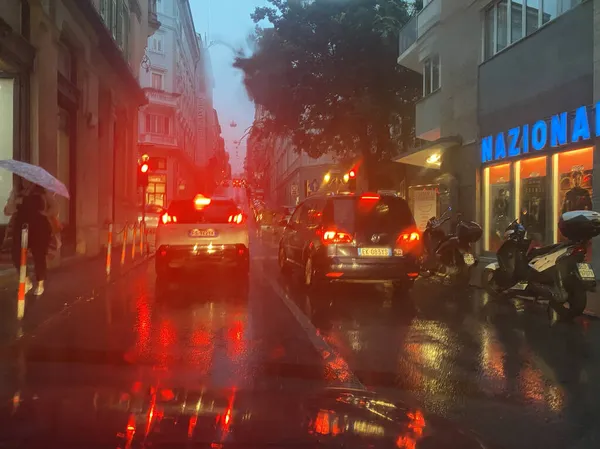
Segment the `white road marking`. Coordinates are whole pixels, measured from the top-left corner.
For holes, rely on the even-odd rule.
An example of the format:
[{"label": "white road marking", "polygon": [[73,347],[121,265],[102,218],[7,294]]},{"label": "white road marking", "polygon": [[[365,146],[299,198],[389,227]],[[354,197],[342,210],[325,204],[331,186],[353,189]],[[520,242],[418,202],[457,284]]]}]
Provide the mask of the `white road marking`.
[{"label": "white road marking", "polygon": [[319,331],[311,322],[307,316],[303,313],[289,296],[279,285],[275,279],[266,275],[262,266],[258,265],[258,270],[261,276],[281,299],[286,306],[305,332],[308,339],[317,351],[322,357],[326,367],[333,372],[343,387],[365,390],[365,386],[360,382],[355,374],[351,371],[347,362],[340,356],[338,352],[325,341],[320,335]]}]

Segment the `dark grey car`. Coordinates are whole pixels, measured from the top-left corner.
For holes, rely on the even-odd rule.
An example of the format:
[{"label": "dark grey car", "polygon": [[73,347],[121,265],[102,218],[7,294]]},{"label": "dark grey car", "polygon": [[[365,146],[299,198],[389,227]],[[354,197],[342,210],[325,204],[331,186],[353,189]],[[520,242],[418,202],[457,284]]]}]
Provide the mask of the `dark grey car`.
[{"label": "dark grey car", "polygon": [[279,266],[283,272],[296,268],[302,271],[305,286],[312,287],[323,282],[393,282],[397,290],[404,291],[410,288],[418,274],[418,259],[421,249],[421,239],[409,207],[404,199],[391,195],[367,194],[333,194],[310,197],[297,207],[285,228],[279,247]]}]

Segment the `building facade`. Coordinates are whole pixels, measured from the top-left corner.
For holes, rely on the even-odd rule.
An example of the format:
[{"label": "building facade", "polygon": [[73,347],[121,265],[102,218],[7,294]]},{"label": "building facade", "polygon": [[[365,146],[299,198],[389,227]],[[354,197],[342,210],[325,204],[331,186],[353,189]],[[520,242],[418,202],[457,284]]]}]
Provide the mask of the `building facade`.
[{"label": "building facade", "polygon": [[203,189],[199,168],[208,163],[211,142],[210,137],[214,131],[212,115],[212,78],[209,73],[210,63],[201,38],[196,32],[188,0],[157,0],[157,11],[160,28],[148,40],[148,58],[140,69],[140,81],[148,99],[148,104],[139,111],[139,155],[147,154],[153,162],[145,199],[146,203],[167,206],[170,201],[179,197],[187,197]]},{"label": "building facade", "polygon": [[[41,165],[65,184],[70,192],[70,200],[59,198],[60,219],[64,226],[62,255],[96,255],[105,242],[107,221],[119,224],[135,219],[137,122],[138,108],[146,102],[137,77],[147,39],[159,25],[155,11],[155,0],[55,0],[8,0],[0,3],[0,108],[2,112],[2,158],[14,158]],[[0,200],[5,201],[12,187],[12,175],[2,172],[0,182]]]},{"label": "building facade", "polygon": [[[519,218],[537,244],[555,243],[562,239],[557,224],[561,213],[568,210],[589,209],[600,210],[600,179],[595,179],[594,170],[600,159],[596,144],[600,131],[599,97],[600,13],[598,0],[517,0],[445,2],[430,0],[413,21],[414,34],[407,28],[402,30],[400,62],[423,73],[424,97],[417,106],[417,135],[431,142],[425,149],[415,149],[412,156],[428,163],[437,161],[439,174],[453,179],[449,201],[470,219],[478,220],[485,229],[479,251],[491,256],[500,245],[504,229],[512,219]],[[600,270],[600,246],[595,241],[590,258]]]}]

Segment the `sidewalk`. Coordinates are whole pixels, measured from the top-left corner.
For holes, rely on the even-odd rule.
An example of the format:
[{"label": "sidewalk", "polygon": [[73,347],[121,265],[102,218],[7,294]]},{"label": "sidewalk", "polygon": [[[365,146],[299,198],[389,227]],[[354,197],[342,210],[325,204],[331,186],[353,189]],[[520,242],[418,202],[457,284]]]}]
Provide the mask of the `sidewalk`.
[{"label": "sidewalk", "polygon": [[[584,313],[589,316],[600,317],[600,285],[597,292],[588,292],[587,297],[587,307]],[[496,261],[496,258],[488,258],[480,257],[479,265],[473,270],[471,278],[471,285],[481,288],[481,277],[484,269],[488,264]]]},{"label": "sidewalk", "polygon": [[[25,316],[23,320],[23,331],[27,333],[33,331],[42,323],[50,317],[60,312],[80,299],[93,296],[95,291],[101,289],[108,284],[105,268],[106,260],[105,254],[93,258],[75,257],[65,260],[61,266],[49,270],[44,294],[38,298],[32,295],[32,291],[27,295],[26,302]],[[17,326],[16,311],[18,281],[15,269],[10,269],[0,274],[0,344],[5,343],[14,339]],[[131,261],[131,244],[126,251],[127,256],[125,266],[120,267],[121,247],[113,248],[112,256],[111,281],[149,259],[142,257],[137,249],[135,259]],[[32,268],[28,267],[28,273],[32,273]]]}]

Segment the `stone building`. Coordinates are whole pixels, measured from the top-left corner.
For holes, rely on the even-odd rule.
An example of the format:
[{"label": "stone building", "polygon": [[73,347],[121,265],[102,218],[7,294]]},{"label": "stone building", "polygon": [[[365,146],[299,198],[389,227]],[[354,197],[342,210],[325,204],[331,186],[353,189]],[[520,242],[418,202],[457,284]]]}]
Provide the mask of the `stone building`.
[{"label": "stone building", "polygon": [[[114,221],[117,227],[136,218],[137,191],[136,186],[138,109],[147,101],[137,78],[148,38],[159,26],[156,13],[156,0],[5,0],[0,3],[0,109],[3,120],[0,126],[1,158],[13,158],[39,164],[68,186],[71,200],[60,199],[60,219],[64,225],[62,256],[96,255],[106,240],[105,223]],[[12,177],[4,171],[0,176],[0,202],[5,201],[12,187]]]}]

